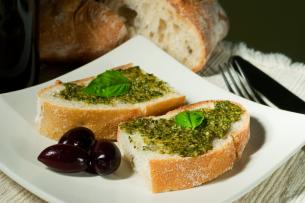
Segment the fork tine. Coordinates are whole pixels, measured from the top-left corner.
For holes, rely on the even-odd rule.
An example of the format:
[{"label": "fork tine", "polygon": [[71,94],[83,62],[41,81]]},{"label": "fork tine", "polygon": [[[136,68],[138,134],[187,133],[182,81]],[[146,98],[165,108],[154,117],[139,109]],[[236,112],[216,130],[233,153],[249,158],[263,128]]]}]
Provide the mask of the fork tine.
[{"label": "fork tine", "polygon": [[246,94],[245,90],[244,90],[238,77],[237,78],[237,74],[233,69],[232,71],[232,67],[229,64],[225,63],[223,67],[222,65],[223,74],[224,78],[227,82],[226,83],[228,88],[232,90],[233,93],[242,97],[244,97],[250,100],[253,99],[247,94]]},{"label": "fork tine", "polygon": [[221,73],[226,85],[230,92],[235,93],[235,90],[233,90],[229,81],[228,76],[226,76],[225,71],[223,67],[223,65],[219,65],[219,69]]},{"label": "fork tine", "polygon": [[253,98],[249,95],[244,87],[243,83],[240,79],[238,73],[233,68],[231,64],[227,64],[227,69],[229,74],[232,79],[234,85],[238,91],[240,96],[244,97],[250,100],[253,100]]},{"label": "fork tine", "polygon": [[235,70],[233,66],[230,64],[228,67],[229,72],[233,80],[234,82],[235,80],[235,85],[238,86],[239,89],[241,93],[240,95],[250,100],[260,103],[258,99],[252,94],[249,93],[249,90],[251,90],[250,93],[252,91],[251,87],[249,87],[248,83],[240,77],[239,73]]},{"label": "fork tine", "polygon": [[261,98],[255,94],[254,93],[254,92],[249,84],[246,79],[242,77],[239,73],[240,72],[242,73],[242,71],[238,71],[233,67],[231,63],[229,64],[225,63],[224,66],[220,66],[221,73],[227,86],[231,92],[235,94],[243,97],[250,100],[254,101],[258,103],[266,104],[262,99],[258,99],[258,97]]},{"label": "fork tine", "polygon": [[236,72],[239,78],[241,85],[243,85],[244,88],[248,95],[253,99],[250,99],[256,102],[259,103],[266,105],[268,105],[261,97],[251,86],[247,79],[238,63],[234,63],[235,66],[231,65],[233,70]]}]

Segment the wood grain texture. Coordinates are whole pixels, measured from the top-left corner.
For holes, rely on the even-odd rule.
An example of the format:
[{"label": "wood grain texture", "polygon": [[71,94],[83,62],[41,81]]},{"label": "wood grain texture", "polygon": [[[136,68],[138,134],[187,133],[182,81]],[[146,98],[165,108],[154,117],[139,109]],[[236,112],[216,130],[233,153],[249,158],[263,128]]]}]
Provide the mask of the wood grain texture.
[{"label": "wood grain texture", "polygon": [[[266,202],[270,203],[287,202],[305,202],[305,151],[301,150],[292,157],[278,169],[269,177],[234,203],[255,203]],[[301,64],[293,66],[289,63],[279,66],[278,61],[272,66],[268,60],[260,61],[263,69],[277,79],[288,88],[305,100],[305,90],[304,86],[305,82],[305,65]],[[226,43],[219,46],[210,60],[205,71],[198,73],[211,82],[225,89],[225,85],[217,67],[221,63],[228,59],[229,56],[239,51],[245,51],[246,48],[242,46],[234,47],[230,44]],[[9,178],[0,171],[0,202],[9,202],[40,203],[44,201],[27,191]],[[290,71],[292,67],[295,71]],[[271,54],[269,58],[274,57]]]},{"label": "wood grain texture", "polygon": [[35,203],[43,203],[44,201],[39,198],[26,190],[8,177],[3,173],[0,170],[0,202],[10,203],[11,202],[16,202]]},{"label": "wood grain texture", "polygon": [[242,203],[273,202],[305,202],[305,180],[304,176],[305,166],[305,153],[303,150],[299,152],[280,168],[273,173],[273,175],[264,181],[259,185],[252,190],[247,194],[234,203]]}]

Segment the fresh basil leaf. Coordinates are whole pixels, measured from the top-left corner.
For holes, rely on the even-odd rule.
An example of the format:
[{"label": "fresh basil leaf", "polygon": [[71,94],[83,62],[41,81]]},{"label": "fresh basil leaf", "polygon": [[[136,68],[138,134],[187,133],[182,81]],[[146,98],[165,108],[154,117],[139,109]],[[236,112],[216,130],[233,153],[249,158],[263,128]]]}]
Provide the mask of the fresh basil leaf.
[{"label": "fresh basil leaf", "polygon": [[203,114],[202,112],[194,111],[185,111],[176,115],[175,118],[176,124],[184,128],[189,128],[194,129],[200,125],[203,122],[204,118]]},{"label": "fresh basil leaf", "polygon": [[103,97],[110,97],[123,95],[129,91],[131,86],[131,82],[125,77],[123,75],[121,72],[114,70],[109,70],[99,75],[93,80],[90,82],[88,86],[83,89],[83,90],[86,94]]},{"label": "fresh basil leaf", "polygon": [[188,112],[182,112],[180,113],[175,116],[175,120],[176,124],[182,127],[187,128],[191,128],[191,121],[190,123]]}]

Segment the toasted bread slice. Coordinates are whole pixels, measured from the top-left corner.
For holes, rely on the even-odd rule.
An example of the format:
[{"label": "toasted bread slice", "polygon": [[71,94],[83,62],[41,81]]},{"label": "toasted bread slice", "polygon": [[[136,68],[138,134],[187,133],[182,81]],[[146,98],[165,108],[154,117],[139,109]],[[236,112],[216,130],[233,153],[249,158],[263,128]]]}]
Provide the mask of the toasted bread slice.
[{"label": "toasted bread slice", "polygon": [[[234,103],[242,109],[240,119],[232,123],[229,127],[228,131],[225,131],[225,137],[212,139],[212,148],[201,154],[194,156],[182,156],[177,153],[170,154],[166,153],[161,153],[157,150],[148,150],[144,148],[146,144],[139,131],[133,131],[132,133],[124,128],[125,123],[119,125],[118,136],[118,142],[125,157],[131,161],[134,169],[144,177],[150,185],[153,192],[162,192],[189,188],[200,185],[217,177],[232,168],[235,161],[240,158],[249,138],[250,117],[249,114],[241,105]],[[205,101],[194,104],[187,105],[167,113],[166,115],[157,117],[149,117],[155,120],[162,119],[168,119],[172,118],[181,112],[207,108],[211,109],[215,108],[216,101]]]},{"label": "toasted bread slice", "polygon": [[[116,140],[117,131],[117,127],[120,122],[133,118],[152,115],[159,115],[182,105],[185,100],[184,96],[176,92],[173,88],[169,87],[170,91],[162,96],[138,103],[124,103],[119,101],[112,104],[101,104],[103,103],[94,104],[81,101],[68,100],[58,96],[58,93],[65,88],[62,82],[58,81],[55,84],[38,91],[38,110],[36,120],[40,133],[57,141],[64,133],[72,128],[81,126],[86,127],[92,130],[98,140],[104,139],[111,140]],[[71,82],[80,85],[86,85],[95,78],[91,77]],[[130,64],[114,68],[117,69],[128,69],[132,67]],[[144,74],[147,74],[143,71]]]}]

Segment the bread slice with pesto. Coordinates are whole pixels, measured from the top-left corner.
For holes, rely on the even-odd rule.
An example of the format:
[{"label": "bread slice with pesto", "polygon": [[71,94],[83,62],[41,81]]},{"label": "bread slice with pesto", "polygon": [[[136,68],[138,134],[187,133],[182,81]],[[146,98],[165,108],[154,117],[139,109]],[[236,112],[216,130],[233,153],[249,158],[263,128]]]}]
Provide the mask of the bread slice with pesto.
[{"label": "bread slice with pesto", "polygon": [[214,100],[216,101],[205,101],[181,107],[162,116],[141,118],[128,121],[119,125],[118,136],[118,142],[124,157],[128,159],[132,164],[134,170],[144,177],[149,184],[153,192],[162,192],[185,189],[197,186],[214,179],[228,170],[232,169],[234,162],[240,158],[247,143],[249,138],[250,116],[246,109],[239,104],[228,101]]},{"label": "bread slice with pesto", "polygon": [[113,69],[96,76],[66,83],[58,81],[53,85],[44,88],[38,92],[38,110],[36,120],[40,133],[52,139],[58,140],[64,133],[72,128],[81,126],[86,127],[92,130],[98,139],[116,140],[117,130],[118,124],[133,118],[152,115],[159,115],[182,105],[186,98],[180,94],[166,83],[155,76],[145,72],[138,67],[128,64]]}]

